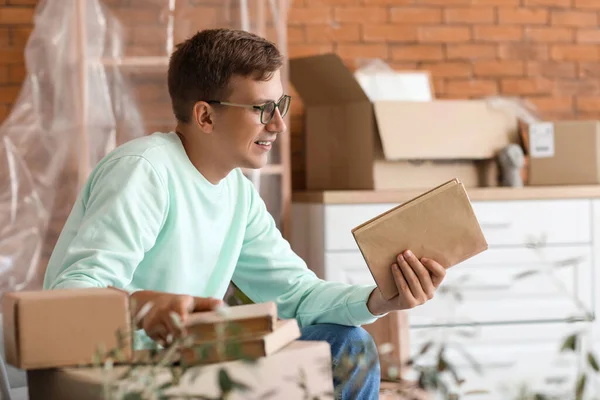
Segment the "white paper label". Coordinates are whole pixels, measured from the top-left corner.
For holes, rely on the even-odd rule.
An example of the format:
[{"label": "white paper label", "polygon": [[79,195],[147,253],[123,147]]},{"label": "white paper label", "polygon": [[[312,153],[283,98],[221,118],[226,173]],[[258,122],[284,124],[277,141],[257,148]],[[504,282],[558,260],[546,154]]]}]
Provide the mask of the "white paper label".
[{"label": "white paper label", "polygon": [[532,158],[544,158],[553,157],[555,153],[554,132],[554,127],[552,123],[539,123],[530,125],[530,130],[529,134],[530,138],[530,154]]}]

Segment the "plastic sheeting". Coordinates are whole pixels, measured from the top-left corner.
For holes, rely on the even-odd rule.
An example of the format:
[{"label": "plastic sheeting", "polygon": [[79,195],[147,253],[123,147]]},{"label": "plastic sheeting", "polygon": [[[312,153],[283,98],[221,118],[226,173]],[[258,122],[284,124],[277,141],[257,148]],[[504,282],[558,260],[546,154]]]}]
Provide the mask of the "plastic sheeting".
[{"label": "plastic sheeting", "polygon": [[[199,30],[220,27],[240,28],[257,33],[274,41],[286,55],[287,1],[267,0],[90,0],[56,1],[41,0],[36,10],[33,30],[25,50],[27,76],[11,113],[0,128],[0,294],[10,290],[40,288],[47,262],[80,187],[96,163],[114,147],[128,140],[156,131],[170,131],[174,125],[166,83],[168,57],[175,44]],[[276,200],[280,189],[276,186],[266,188],[265,197]],[[277,162],[280,157],[276,147],[271,162]],[[260,182],[253,176],[256,185]]]}]

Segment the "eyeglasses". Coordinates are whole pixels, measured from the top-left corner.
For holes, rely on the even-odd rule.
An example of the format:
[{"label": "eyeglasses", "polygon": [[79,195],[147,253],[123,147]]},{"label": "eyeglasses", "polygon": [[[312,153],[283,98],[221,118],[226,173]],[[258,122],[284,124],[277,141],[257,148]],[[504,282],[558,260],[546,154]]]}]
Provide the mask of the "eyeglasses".
[{"label": "eyeglasses", "polygon": [[287,114],[291,101],[291,96],[287,95],[283,95],[277,102],[270,101],[262,105],[252,105],[232,103],[223,101],[215,101],[217,100],[208,101],[209,104],[218,104],[230,106],[240,107],[259,110],[261,111],[260,118],[260,122],[265,125],[269,123],[274,116],[276,109],[279,109],[279,114],[283,117]]}]

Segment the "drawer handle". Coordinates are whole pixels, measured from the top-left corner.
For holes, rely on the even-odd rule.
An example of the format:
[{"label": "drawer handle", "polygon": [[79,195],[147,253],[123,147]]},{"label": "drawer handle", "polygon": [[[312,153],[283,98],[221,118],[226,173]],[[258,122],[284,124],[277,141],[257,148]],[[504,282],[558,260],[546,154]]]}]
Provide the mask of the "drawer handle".
[{"label": "drawer handle", "polygon": [[511,224],[512,223],[506,222],[498,222],[496,223],[481,223],[480,225],[482,229],[506,229],[510,228]]}]

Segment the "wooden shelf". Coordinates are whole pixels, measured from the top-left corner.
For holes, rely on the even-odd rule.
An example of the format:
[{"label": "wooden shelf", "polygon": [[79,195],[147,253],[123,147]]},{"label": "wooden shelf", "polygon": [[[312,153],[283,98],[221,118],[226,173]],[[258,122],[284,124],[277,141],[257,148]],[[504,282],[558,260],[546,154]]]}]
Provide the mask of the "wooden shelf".
[{"label": "wooden shelf", "polygon": [[[581,186],[531,186],[520,188],[500,187],[478,188],[465,188],[471,200],[476,201],[530,200],[557,199],[600,198],[600,185],[583,185]],[[293,193],[292,201],[298,203],[350,204],[369,203],[401,203],[415,197],[429,189],[388,190],[376,191],[361,190],[337,191],[310,191]]]}]

